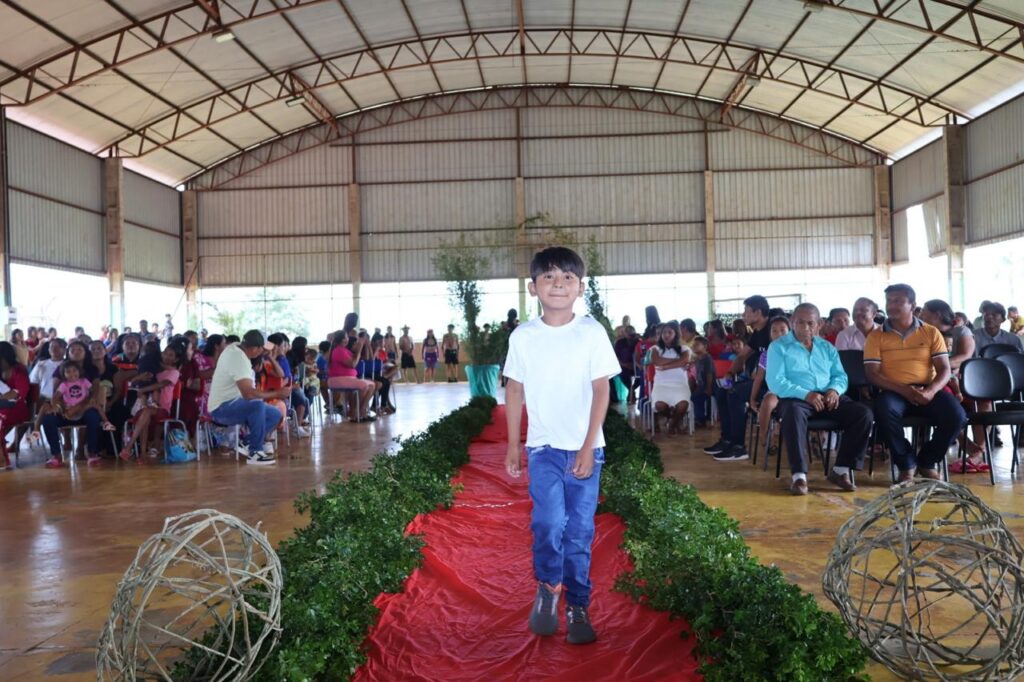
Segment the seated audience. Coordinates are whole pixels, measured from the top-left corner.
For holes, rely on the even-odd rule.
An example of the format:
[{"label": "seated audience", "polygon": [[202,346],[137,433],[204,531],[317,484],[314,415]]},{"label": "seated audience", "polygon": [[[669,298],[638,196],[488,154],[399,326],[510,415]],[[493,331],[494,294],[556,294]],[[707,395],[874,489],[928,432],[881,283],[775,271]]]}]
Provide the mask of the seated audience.
[{"label": "seated audience", "polygon": [[362,344],[353,328],[351,341],[345,330],[338,330],[333,337],[328,370],[328,387],[333,389],[354,390],[359,394],[358,404],[360,409],[359,413],[351,412],[355,421],[372,421],[376,419],[368,413],[375,389],[375,382],[358,378],[357,366],[362,352]]},{"label": "seated audience", "polygon": [[806,495],[808,491],[807,478],[808,467],[807,428],[809,417],[818,416],[836,420],[841,429],[840,445],[834,466],[828,476],[828,480],[846,492],[856,490],[850,471],[861,467],[872,426],[872,417],[870,408],[845,396],[848,380],[835,347],[817,335],[820,318],[818,308],[809,302],[796,306],[792,317],[793,331],[779,338],[768,347],[767,380],[769,389],[779,397],[779,411],[782,423],[782,433],[789,459],[792,477],[790,491],[796,495]]},{"label": "seated audience", "polygon": [[226,337],[219,334],[208,335],[203,347],[202,352],[194,354],[193,358],[197,367],[199,377],[202,382],[201,392],[197,400],[197,411],[200,418],[209,418],[208,403],[212,378],[220,354],[227,345]]},{"label": "seated audience", "polygon": [[839,332],[835,340],[836,350],[863,350],[867,335],[879,327],[874,318],[878,315],[878,306],[871,298],[861,297],[856,300],[853,309],[852,323]]},{"label": "seated audience", "polygon": [[[917,297],[912,287],[904,284],[895,284],[886,288],[886,310],[888,318],[884,325],[867,336],[864,352],[865,369],[869,381],[881,391],[874,401],[875,419],[880,437],[887,446],[900,472],[899,483],[911,482],[916,472],[929,479],[940,479],[938,467],[968,419],[965,411],[953,395],[943,390],[950,378],[950,366],[946,345],[939,330],[912,316]],[[902,419],[907,414],[926,417],[932,426],[932,433],[915,454],[904,434]]]},{"label": "seated audience", "polygon": [[1021,337],[1008,331],[1001,329],[1001,325],[1006,321],[1006,310],[1001,304],[994,302],[986,302],[982,307],[982,324],[977,326],[974,330],[974,337],[976,341],[977,353],[980,356],[985,347],[995,344],[1005,344],[1015,347],[1018,352],[1024,352],[1024,345],[1022,345]]},{"label": "seated audience", "polygon": [[132,457],[135,442],[140,442],[140,452],[156,458],[159,454],[159,448],[150,448],[151,430],[161,421],[171,417],[175,387],[180,378],[180,369],[186,358],[186,347],[180,343],[171,343],[161,352],[161,368],[155,375],[154,380],[137,389],[140,398],[136,402],[136,410],[134,414],[134,426],[131,437],[127,439],[119,456],[126,461]]},{"label": "seated audience", "polygon": [[694,366],[694,383],[691,398],[694,408],[695,427],[703,427],[711,421],[710,402],[712,400],[716,377],[714,362],[708,350],[708,343],[706,338],[697,336],[694,340],[693,346]]},{"label": "seated audience", "polygon": [[1018,336],[1024,336],[1024,317],[1020,316],[1017,306],[1009,306],[1007,309],[1007,318],[1010,323],[1010,332]]},{"label": "seated audience", "polygon": [[655,412],[654,425],[656,433],[660,431],[660,419],[666,420],[669,435],[678,433],[681,423],[688,411],[690,396],[690,390],[687,369],[690,363],[690,349],[681,345],[679,324],[674,321],[670,321],[662,325],[661,333],[656,344],[651,350],[651,363],[656,371],[652,388],[651,397]]},{"label": "seated audience", "polygon": [[821,335],[830,343],[835,346],[838,335],[851,326],[851,318],[850,311],[845,308],[834,308],[830,310],[828,318],[828,334]]},{"label": "seated audience", "polygon": [[[777,395],[769,390],[761,399],[757,399],[765,385],[767,368],[768,349],[761,352],[757,367],[754,374],[749,406],[758,416],[758,425],[761,433],[767,438],[769,424],[773,413],[778,405],[779,399]],[[773,343],[790,332],[790,320],[784,316],[779,316],[771,319],[769,324],[771,340]]]},{"label": "seated audience", "polygon": [[733,385],[728,389],[720,387],[716,394],[716,399],[721,422],[721,437],[718,442],[703,450],[707,454],[716,455],[719,461],[737,461],[749,459],[744,443],[744,437],[746,429],[746,408],[751,396],[752,383],[749,379],[757,364],[761,351],[767,348],[770,342],[770,333],[767,315],[769,308],[767,300],[762,296],[755,295],[745,299],[743,318],[737,326],[745,329],[748,325],[752,330],[741,358],[745,369],[745,379],[742,375],[735,379]]},{"label": "seated audience", "polygon": [[626,326],[614,343],[613,348],[621,368],[620,379],[627,388],[628,392],[628,405],[636,402],[635,389],[635,376],[634,357],[639,339],[633,326]]},{"label": "seated audience", "polygon": [[82,370],[82,364],[75,362],[69,358],[63,362],[58,371],[60,381],[55,389],[51,411],[42,418],[41,426],[50,448],[51,457],[46,463],[46,468],[59,468],[63,466],[59,428],[66,426],[85,424],[86,430],[86,449],[87,461],[91,464],[100,461],[100,451],[99,442],[101,433],[105,425],[111,431],[113,427],[95,405],[99,385],[88,379]]},{"label": "seated audience", "polygon": [[290,394],[291,388],[281,388],[274,391],[256,390],[252,362],[263,355],[265,341],[263,335],[257,330],[249,330],[244,336],[240,343],[234,343],[226,347],[220,354],[212,379],[208,406],[211,417],[216,423],[228,426],[235,425],[244,425],[248,427],[248,445],[238,443],[237,452],[247,457],[248,463],[256,465],[275,464],[275,458],[266,451],[265,437],[276,428],[281,419],[280,413],[264,401],[270,399],[286,399]]},{"label": "seated audience", "polygon": [[5,442],[9,432],[30,418],[30,410],[27,400],[30,389],[30,383],[27,370],[17,359],[15,347],[11,343],[0,342],[0,412],[0,437],[4,442],[0,444],[0,451],[3,455],[2,467],[6,468],[10,465]]}]

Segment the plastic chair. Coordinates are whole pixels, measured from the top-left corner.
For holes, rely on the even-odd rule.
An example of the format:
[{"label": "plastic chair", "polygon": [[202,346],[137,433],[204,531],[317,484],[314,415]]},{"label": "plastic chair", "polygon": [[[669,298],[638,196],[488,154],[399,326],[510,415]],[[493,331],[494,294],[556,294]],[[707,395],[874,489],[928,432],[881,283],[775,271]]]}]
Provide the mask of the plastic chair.
[{"label": "plastic chair", "polygon": [[[994,358],[973,358],[964,362],[961,367],[961,388],[965,396],[975,400],[1008,400],[1013,396],[1014,388],[1011,372],[1007,365]],[[990,480],[994,485],[994,475],[990,440],[987,430],[989,426],[1006,425],[1019,428],[1024,422],[1024,411],[997,410],[992,412],[973,412],[968,414],[968,426],[980,425],[986,428],[986,434],[984,451],[986,462],[989,466]],[[1018,462],[1017,457],[1016,440],[1013,438],[1011,472],[1016,470]],[[961,460],[966,466],[966,451],[961,451]],[[968,430],[965,426],[965,437]]]},{"label": "plastic chair", "polygon": [[[360,390],[357,388],[335,388],[328,385],[327,391],[328,393],[328,413],[332,421],[336,413],[337,402],[335,398],[335,393],[343,394],[348,393],[354,394],[356,406],[355,410],[357,415],[361,412],[361,405]],[[346,415],[347,409],[343,407],[341,413],[343,420]]]},{"label": "plastic chair", "polygon": [[983,347],[979,353],[979,357],[985,359],[995,359],[1006,354],[1019,354],[1020,350],[1015,345],[996,343]]},{"label": "plastic chair", "polygon": [[30,384],[29,392],[26,399],[30,412],[30,416],[29,420],[17,424],[14,428],[14,438],[12,442],[12,448],[14,456],[14,467],[17,468],[19,463],[20,451],[21,442],[27,432],[32,430],[37,413],[38,404],[40,399],[40,384]]}]

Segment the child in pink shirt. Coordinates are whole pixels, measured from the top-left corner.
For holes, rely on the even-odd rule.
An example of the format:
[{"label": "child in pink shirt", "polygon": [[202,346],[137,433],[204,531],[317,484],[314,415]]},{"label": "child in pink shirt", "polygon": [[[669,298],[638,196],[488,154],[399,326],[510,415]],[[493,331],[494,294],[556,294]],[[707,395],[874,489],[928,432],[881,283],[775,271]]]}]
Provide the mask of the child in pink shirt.
[{"label": "child in pink shirt", "polygon": [[149,448],[151,425],[170,418],[173,404],[175,388],[178,383],[180,375],[180,368],[185,359],[186,351],[181,344],[171,343],[161,353],[161,370],[155,376],[155,380],[152,384],[138,388],[137,405],[142,405],[134,417],[134,428],[131,436],[125,444],[119,456],[126,461],[132,457],[134,444],[141,439],[141,450],[153,457],[160,455],[158,448]]}]

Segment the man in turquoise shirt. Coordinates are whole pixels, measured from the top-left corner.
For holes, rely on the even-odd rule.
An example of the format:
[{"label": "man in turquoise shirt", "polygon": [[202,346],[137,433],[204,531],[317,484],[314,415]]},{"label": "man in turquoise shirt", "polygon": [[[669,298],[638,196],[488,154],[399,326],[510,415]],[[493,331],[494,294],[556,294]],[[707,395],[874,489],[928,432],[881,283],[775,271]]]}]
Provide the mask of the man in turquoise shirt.
[{"label": "man in turquoise shirt", "polygon": [[844,491],[855,491],[850,469],[861,469],[873,419],[870,409],[844,395],[848,386],[848,379],[834,346],[817,335],[820,324],[820,314],[817,307],[809,303],[802,303],[794,311],[791,319],[793,331],[770,344],[768,351],[766,375],[768,388],[780,398],[778,410],[782,423],[782,435],[786,445],[792,473],[791,493],[806,496],[808,463],[807,442],[807,422],[812,416],[832,419],[838,423],[842,434],[838,455],[828,479]]}]

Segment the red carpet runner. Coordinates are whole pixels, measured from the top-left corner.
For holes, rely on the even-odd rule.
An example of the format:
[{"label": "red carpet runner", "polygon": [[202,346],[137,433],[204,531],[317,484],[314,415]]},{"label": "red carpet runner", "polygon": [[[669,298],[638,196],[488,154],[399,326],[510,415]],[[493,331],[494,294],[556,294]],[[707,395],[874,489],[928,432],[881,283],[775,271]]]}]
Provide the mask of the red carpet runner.
[{"label": "red carpet runner", "polygon": [[440,680],[616,680],[699,680],[692,640],[681,639],[682,621],[669,621],[668,615],[637,605],[627,596],[611,591],[615,577],[630,567],[628,558],[619,547],[625,528],[618,516],[598,514],[591,575],[594,591],[590,613],[600,638],[596,644],[578,647],[565,643],[564,612],[559,632],[551,638],[536,638],[526,626],[536,587],[532,574],[529,521],[530,506],[525,474],[516,481],[504,474],[505,428],[503,407],[497,408],[493,422],[470,447],[471,462],[462,468],[456,480],[465,486],[452,509],[415,518],[408,531],[426,536],[425,563],[408,578],[404,593],[380,595],[376,602],[383,614],[368,638],[369,661],[356,672],[356,681]]}]

